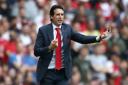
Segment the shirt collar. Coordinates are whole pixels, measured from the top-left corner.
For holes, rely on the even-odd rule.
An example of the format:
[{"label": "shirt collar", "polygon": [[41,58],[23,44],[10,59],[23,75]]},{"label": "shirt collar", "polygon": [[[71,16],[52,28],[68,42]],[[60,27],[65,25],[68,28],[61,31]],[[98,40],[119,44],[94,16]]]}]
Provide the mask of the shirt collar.
[{"label": "shirt collar", "polygon": [[61,28],[61,24],[59,27],[52,23],[53,29],[60,28]]}]

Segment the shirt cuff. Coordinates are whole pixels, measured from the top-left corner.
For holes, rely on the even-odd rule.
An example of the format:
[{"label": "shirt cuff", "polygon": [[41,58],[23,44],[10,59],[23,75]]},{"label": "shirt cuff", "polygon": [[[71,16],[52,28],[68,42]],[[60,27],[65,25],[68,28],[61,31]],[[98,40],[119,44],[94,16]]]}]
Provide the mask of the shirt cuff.
[{"label": "shirt cuff", "polygon": [[96,41],[100,42],[101,40],[101,36],[97,36],[96,39]]}]

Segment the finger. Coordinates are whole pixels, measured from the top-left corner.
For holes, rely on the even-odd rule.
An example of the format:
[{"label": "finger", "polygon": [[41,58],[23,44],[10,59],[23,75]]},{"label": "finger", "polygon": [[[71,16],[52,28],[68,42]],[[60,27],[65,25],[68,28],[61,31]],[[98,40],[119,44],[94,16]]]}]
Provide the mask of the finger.
[{"label": "finger", "polygon": [[55,45],[58,46],[58,39],[55,40]]},{"label": "finger", "polygon": [[56,42],[58,42],[58,39],[55,39]]},{"label": "finger", "polygon": [[111,26],[108,26],[107,31],[110,32],[111,32]]},{"label": "finger", "polygon": [[106,24],[106,28],[107,32],[111,32],[112,26],[110,24]]},{"label": "finger", "polygon": [[55,39],[52,44],[53,48],[56,48],[58,45],[58,43]]},{"label": "finger", "polygon": [[109,24],[108,27],[108,32],[111,32],[112,28],[112,24]]},{"label": "finger", "polygon": [[58,39],[55,39],[54,42],[57,43],[58,41]]},{"label": "finger", "polygon": [[53,40],[52,43],[52,44],[56,44],[57,42],[57,40]]}]

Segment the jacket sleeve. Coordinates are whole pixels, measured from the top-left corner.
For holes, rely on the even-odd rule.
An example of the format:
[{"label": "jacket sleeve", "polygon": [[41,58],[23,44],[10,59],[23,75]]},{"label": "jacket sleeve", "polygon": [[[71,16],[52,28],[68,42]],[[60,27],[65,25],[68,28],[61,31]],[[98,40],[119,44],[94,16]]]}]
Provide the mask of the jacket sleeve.
[{"label": "jacket sleeve", "polygon": [[49,53],[48,45],[46,48],[43,44],[45,43],[44,40],[43,31],[42,33],[41,29],[39,29],[36,40],[34,48],[34,54],[36,57],[45,55],[45,54]]},{"label": "jacket sleeve", "polygon": [[74,41],[84,44],[95,43],[100,41],[98,41],[96,39],[97,36],[88,36],[75,32],[71,27],[71,39]]}]

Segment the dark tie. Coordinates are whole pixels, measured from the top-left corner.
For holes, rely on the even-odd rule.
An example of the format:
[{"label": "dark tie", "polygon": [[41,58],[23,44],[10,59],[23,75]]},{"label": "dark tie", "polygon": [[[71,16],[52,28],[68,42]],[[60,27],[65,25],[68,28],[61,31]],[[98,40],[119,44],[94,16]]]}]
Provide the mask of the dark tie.
[{"label": "dark tie", "polygon": [[57,31],[56,38],[58,41],[58,47],[56,49],[56,56],[55,69],[60,70],[62,66],[62,59],[61,61],[62,58],[61,49],[62,51],[61,46],[61,39],[60,30],[61,32],[60,28],[56,28],[56,33]]}]

